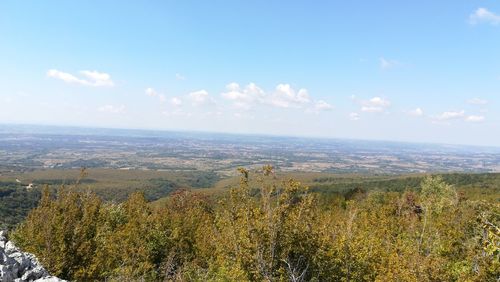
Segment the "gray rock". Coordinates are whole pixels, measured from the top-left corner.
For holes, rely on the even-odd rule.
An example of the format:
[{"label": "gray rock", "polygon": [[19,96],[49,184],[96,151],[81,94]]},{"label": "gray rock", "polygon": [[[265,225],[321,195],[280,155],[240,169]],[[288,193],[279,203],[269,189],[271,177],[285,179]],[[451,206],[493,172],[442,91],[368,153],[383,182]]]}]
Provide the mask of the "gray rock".
[{"label": "gray rock", "polygon": [[16,277],[9,266],[4,265],[0,265],[0,281],[5,282],[13,282]]},{"label": "gray rock", "polygon": [[4,265],[6,261],[7,257],[7,255],[2,251],[4,250],[0,249],[0,265]]},{"label": "gray rock", "polygon": [[43,278],[44,277],[49,277],[49,273],[42,267],[40,266],[38,266],[33,269],[27,271],[22,275],[21,279],[25,281],[32,281]]},{"label": "gray rock", "polygon": [[6,232],[0,230],[0,282],[31,282],[35,281],[46,282],[57,282],[66,281],[50,275],[46,269],[42,266],[34,255],[29,253],[25,253],[18,249],[13,242],[9,241]]},{"label": "gray rock", "polygon": [[6,242],[7,240],[7,232],[5,231],[0,231],[0,241]]},{"label": "gray rock", "polygon": [[10,254],[16,252],[18,252],[18,250],[14,243],[12,241],[8,241],[5,245],[4,252],[5,250],[5,253],[9,255]]},{"label": "gray rock", "polygon": [[31,261],[25,254],[20,252],[18,252],[10,254],[10,257],[16,261],[18,263],[19,267],[19,271],[24,272],[24,270],[28,269],[32,265]]},{"label": "gray rock", "polygon": [[37,282],[64,282],[67,280],[63,280],[56,277],[50,276],[42,278],[35,280],[33,281]]}]

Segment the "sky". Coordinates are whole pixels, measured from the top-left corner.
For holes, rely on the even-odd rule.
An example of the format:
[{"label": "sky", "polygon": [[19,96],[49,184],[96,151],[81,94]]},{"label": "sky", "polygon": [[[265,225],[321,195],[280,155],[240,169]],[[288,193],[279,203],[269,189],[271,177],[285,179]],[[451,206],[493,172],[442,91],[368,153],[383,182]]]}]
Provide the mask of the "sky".
[{"label": "sky", "polygon": [[362,139],[500,146],[500,1],[451,0],[435,1],[187,1],[16,1],[0,0],[0,123],[219,132]]}]

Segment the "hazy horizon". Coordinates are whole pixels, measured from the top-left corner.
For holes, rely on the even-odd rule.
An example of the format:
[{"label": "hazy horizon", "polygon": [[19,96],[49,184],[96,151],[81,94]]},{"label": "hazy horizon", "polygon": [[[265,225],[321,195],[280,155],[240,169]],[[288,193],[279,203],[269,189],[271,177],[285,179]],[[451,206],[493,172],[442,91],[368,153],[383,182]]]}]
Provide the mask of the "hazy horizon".
[{"label": "hazy horizon", "polygon": [[198,131],[269,135],[495,146],[500,145],[500,53],[500,3],[489,1],[420,1],[416,3],[389,1],[374,3],[325,3],[316,6],[304,1],[238,3],[178,1],[138,3],[126,3],[119,1],[51,2],[31,2],[27,5],[17,1],[1,1],[0,6],[0,123],[9,123],[180,131]]},{"label": "hazy horizon", "polygon": [[[159,129],[149,128],[135,128],[113,127],[84,126],[74,125],[33,124],[19,123],[0,123],[0,133],[18,133],[51,134],[60,134],[83,135],[91,133],[95,135],[99,135],[97,131],[123,131],[151,133],[169,133],[192,134],[215,135],[244,136],[278,138],[289,138],[319,140],[366,142],[374,142],[403,143],[417,145],[455,146],[462,147],[480,148],[500,150],[500,145],[482,145],[451,143],[445,143],[405,140],[370,139],[353,138],[343,137],[315,136],[288,135],[267,133],[244,133],[234,132],[214,131],[192,130]],[[17,132],[8,131],[4,132],[1,131],[2,127],[14,127],[16,126],[25,127],[24,129]],[[140,135],[135,135],[123,134],[119,136],[136,137],[145,137],[150,134]],[[46,131],[41,130],[36,132],[26,131],[33,128],[46,128]],[[69,134],[67,130],[73,130]],[[116,135],[106,135],[111,137]]]}]

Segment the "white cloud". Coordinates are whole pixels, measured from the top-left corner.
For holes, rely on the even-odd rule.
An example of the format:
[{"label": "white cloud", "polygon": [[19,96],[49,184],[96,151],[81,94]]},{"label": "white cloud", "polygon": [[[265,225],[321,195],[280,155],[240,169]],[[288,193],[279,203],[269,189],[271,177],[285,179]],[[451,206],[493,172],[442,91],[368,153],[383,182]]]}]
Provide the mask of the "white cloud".
[{"label": "white cloud", "polygon": [[146,95],[151,96],[149,97],[154,97],[158,98],[160,102],[164,103],[166,100],[166,99],[165,95],[162,94],[157,92],[157,91],[152,88],[147,88],[145,91]]},{"label": "white cloud", "polygon": [[269,103],[274,106],[285,108],[301,108],[303,105],[311,102],[309,95],[307,90],[302,88],[297,92],[288,84],[279,84],[276,88],[274,93],[270,96]]},{"label": "white cloud", "polygon": [[361,104],[361,111],[366,112],[375,113],[379,113],[383,112],[391,105],[390,101],[384,98],[378,97],[374,97],[368,100],[357,100],[353,95],[353,99],[357,102]]},{"label": "white cloud", "polygon": [[125,112],[125,106],[123,105],[117,105],[119,106],[111,105],[105,105],[103,106],[98,108],[99,111],[102,112],[114,114],[120,114]]},{"label": "white cloud", "polygon": [[469,23],[473,25],[484,23],[490,24],[492,25],[496,25],[500,24],[500,15],[498,15],[490,11],[485,8],[479,8],[469,16]]},{"label": "white cloud", "polygon": [[462,111],[447,111],[440,114],[434,117],[434,121],[432,122],[436,122],[438,123],[453,120],[462,120],[466,122],[481,122],[485,120],[485,117],[481,115],[466,115],[464,110],[460,110]]},{"label": "white cloud", "polygon": [[355,112],[351,112],[349,115],[350,120],[356,121],[360,119],[360,118],[359,114]]},{"label": "white cloud", "polygon": [[[308,91],[302,88],[297,91],[288,84],[278,84],[275,88],[273,92],[268,93],[254,83],[250,83],[245,86],[241,86],[237,82],[232,82],[226,85],[226,90],[220,93],[220,97],[225,100],[230,102],[235,109],[240,110],[247,110],[252,109],[257,106],[272,106],[281,108],[298,109],[303,109],[307,113],[316,113],[333,109],[333,106],[324,100],[315,100],[310,97]],[[221,108],[225,104],[219,104],[217,100],[209,94],[207,90],[203,89],[191,92],[183,97],[175,97],[167,99],[154,89],[150,87],[145,89],[145,94],[151,97],[157,97],[163,101],[167,101],[174,107],[178,108],[187,104],[194,106],[209,105]],[[173,115],[170,111],[168,115]]]},{"label": "white cloud", "polygon": [[255,104],[264,102],[266,95],[264,91],[254,83],[250,83],[242,89],[238,83],[233,82],[225,86],[227,91],[220,94],[225,99],[233,101],[233,105],[238,108],[249,109]]},{"label": "white cloud", "polygon": [[180,98],[174,97],[170,99],[170,103],[174,106],[178,107],[182,105],[182,100]]},{"label": "white cloud", "polygon": [[322,100],[318,100],[315,104],[315,109],[318,110],[322,111],[331,110],[333,109],[333,106],[330,104]]},{"label": "white cloud", "polygon": [[176,80],[186,80],[186,77],[178,73],[176,73],[175,76]]},{"label": "white cloud", "polygon": [[397,67],[401,65],[401,63],[395,60],[387,59],[386,59],[382,57],[378,60],[380,60],[380,67],[382,70],[386,70]]},{"label": "white cloud", "polygon": [[416,108],[416,109],[409,111],[408,114],[412,116],[423,116],[424,113],[422,109],[420,108]]},{"label": "white cloud", "polygon": [[101,73],[97,71],[81,71],[80,73],[87,78],[91,85],[94,86],[114,86],[114,84],[112,80],[110,75],[106,73]]},{"label": "white cloud", "polygon": [[465,116],[465,112],[463,110],[461,111],[448,111],[444,112],[437,116],[436,115],[436,119],[444,121],[445,120],[461,119],[462,118]]},{"label": "white cloud", "polygon": [[304,111],[307,113],[319,114],[321,112],[334,110],[334,106],[327,102],[323,100],[317,100],[309,107]]},{"label": "white cloud", "polygon": [[485,117],[483,116],[474,115],[470,115],[465,118],[465,121],[470,122],[480,122],[484,121]]},{"label": "white cloud", "polygon": [[390,106],[390,101],[387,100],[383,98],[379,97],[373,97],[373,98],[367,101],[367,104],[371,106],[383,107],[387,107]]},{"label": "white cloud", "polygon": [[61,80],[67,83],[76,84],[87,86],[100,87],[110,87],[114,86],[114,82],[111,80],[111,76],[109,74],[96,71],[80,71],[80,74],[85,78],[79,78],[71,74],[60,71],[55,69],[47,70],[47,76],[53,78]]},{"label": "white cloud", "polygon": [[47,76],[53,78],[59,79],[64,81],[65,82],[69,83],[73,83],[85,85],[87,82],[83,80],[79,79],[72,75],[68,73],[66,73],[53,69],[52,69],[47,72]]},{"label": "white cloud", "polygon": [[475,105],[484,105],[488,104],[488,101],[483,99],[477,98],[472,98],[474,99],[469,99],[467,102],[467,103]]},{"label": "white cloud", "polygon": [[155,97],[159,94],[152,88],[147,88],[145,91],[146,95],[150,96],[151,97]]},{"label": "white cloud", "polygon": [[195,91],[188,94],[188,97],[191,101],[194,106],[202,105],[205,104],[209,103],[213,103],[215,102],[212,97],[210,97],[208,92],[205,90],[198,90],[200,91]]},{"label": "white cloud", "polygon": [[[232,102],[235,107],[243,109],[249,109],[258,104],[265,104],[281,108],[295,108],[299,109],[314,101],[311,98],[307,90],[302,88],[297,91],[288,84],[278,84],[272,93],[268,94],[261,88],[254,83],[250,83],[244,87],[241,87],[237,82],[233,82],[226,85],[226,92],[221,93],[222,97]],[[314,106],[317,110],[325,110],[332,106],[323,101],[317,101]]]}]

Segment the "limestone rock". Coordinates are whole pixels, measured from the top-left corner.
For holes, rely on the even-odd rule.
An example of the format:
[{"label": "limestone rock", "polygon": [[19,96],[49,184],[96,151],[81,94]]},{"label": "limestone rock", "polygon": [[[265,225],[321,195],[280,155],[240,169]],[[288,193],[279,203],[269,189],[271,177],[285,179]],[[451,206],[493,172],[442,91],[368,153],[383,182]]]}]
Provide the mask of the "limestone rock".
[{"label": "limestone rock", "polygon": [[56,277],[50,276],[49,276],[35,280],[35,282],[62,282],[66,280],[62,280]]},{"label": "limestone rock", "polygon": [[46,269],[42,266],[34,255],[23,252],[17,248],[13,242],[9,241],[6,231],[0,231],[0,282],[7,282],[62,282],[66,281],[50,275]]}]

